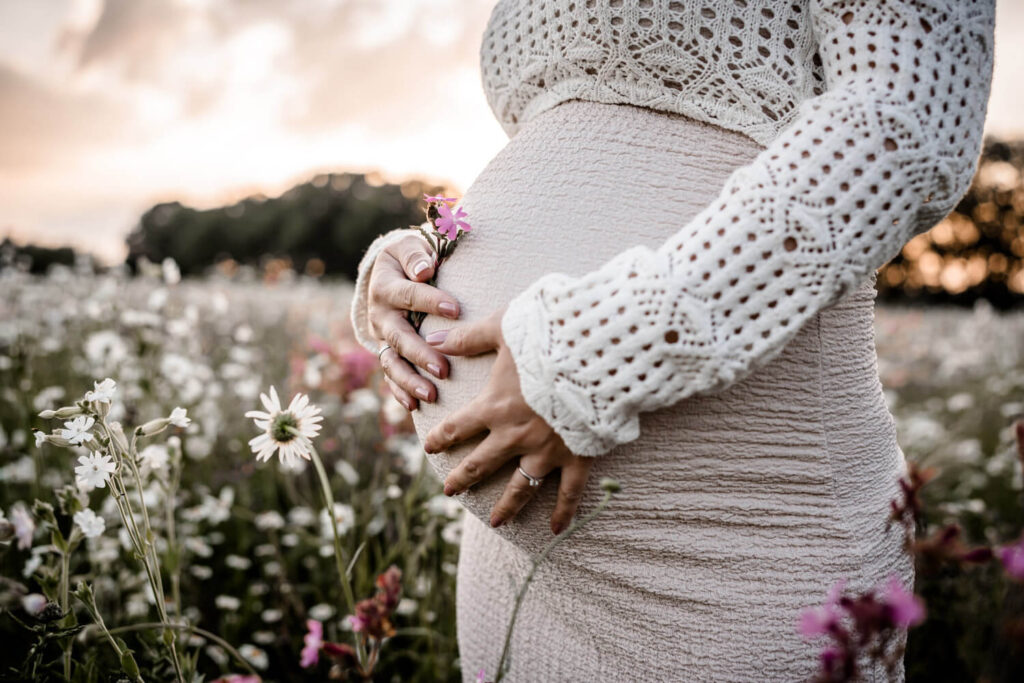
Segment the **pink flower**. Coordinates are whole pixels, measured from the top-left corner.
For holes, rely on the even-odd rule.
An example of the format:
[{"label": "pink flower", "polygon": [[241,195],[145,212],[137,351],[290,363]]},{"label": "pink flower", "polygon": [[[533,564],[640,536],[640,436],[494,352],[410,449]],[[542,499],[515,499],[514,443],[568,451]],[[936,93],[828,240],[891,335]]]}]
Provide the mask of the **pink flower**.
[{"label": "pink flower", "polygon": [[261,683],[261,677],[253,675],[229,674],[211,682],[213,683]]},{"label": "pink flower", "polygon": [[999,551],[999,556],[1006,572],[1013,578],[1019,580],[1024,581],[1024,537],[1017,544],[1003,547]]},{"label": "pink flower", "polygon": [[300,657],[300,666],[304,668],[308,668],[317,664],[319,657],[319,652],[323,644],[323,626],[321,622],[309,618],[306,623],[308,631],[304,638],[304,647],[301,652]]},{"label": "pink flower", "polygon": [[486,674],[484,668],[480,668],[477,675],[476,679],[476,683],[486,683]]},{"label": "pink flower", "polygon": [[924,619],[925,611],[923,601],[913,593],[907,591],[900,580],[896,575],[891,575],[886,585],[883,599],[892,611],[892,618],[896,625],[903,628],[919,623]]},{"label": "pink flower", "polygon": [[833,585],[828,594],[824,605],[804,609],[801,614],[799,631],[805,638],[810,639],[820,635],[824,635],[830,632],[834,626],[838,625],[841,613],[838,607],[838,602],[847,579],[841,579]]},{"label": "pink flower", "polygon": [[354,615],[350,615],[346,618],[351,628],[355,632],[359,632],[363,630],[367,626],[364,620],[358,616]]},{"label": "pink flower", "polygon": [[436,196],[429,196],[424,193],[424,200],[428,202],[447,202],[456,201],[456,198],[449,198],[438,195]]},{"label": "pink flower", "polygon": [[458,235],[459,227],[465,232],[471,231],[471,226],[463,220],[467,215],[461,206],[457,206],[454,214],[449,206],[443,204],[438,207],[439,217],[436,222],[438,231],[450,240],[455,240]]}]

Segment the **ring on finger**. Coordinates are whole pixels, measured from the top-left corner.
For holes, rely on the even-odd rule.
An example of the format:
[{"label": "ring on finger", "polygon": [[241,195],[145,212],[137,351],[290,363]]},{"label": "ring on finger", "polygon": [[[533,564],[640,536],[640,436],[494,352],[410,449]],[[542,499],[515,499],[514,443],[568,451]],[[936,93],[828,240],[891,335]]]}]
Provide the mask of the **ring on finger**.
[{"label": "ring on finger", "polygon": [[382,345],[377,354],[378,358],[378,361],[381,361],[382,356],[385,351],[391,348],[392,348],[392,346],[388,344],[383,344],[385,345]]},{"label": "ring on finger", "polygon": [[544,477],[534,477],[528,473],[527,473],[520,464],[517,468],[518,472],[527,478],[530,487],[538,487],[542,484]]}]

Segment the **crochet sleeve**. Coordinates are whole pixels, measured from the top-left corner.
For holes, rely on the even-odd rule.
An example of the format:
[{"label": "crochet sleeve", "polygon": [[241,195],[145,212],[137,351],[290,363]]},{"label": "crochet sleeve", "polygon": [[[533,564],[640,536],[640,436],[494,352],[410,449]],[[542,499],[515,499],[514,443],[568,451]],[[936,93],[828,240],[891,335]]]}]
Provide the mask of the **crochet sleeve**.
[{"label": "crochet sleeve", "polygon": [[578,279],[554,272],[541,277],[508,304],[501,329],[518,368],[524,398],[578,455],[598,455],[639,436],[639,413],[670,405],[699,392],[719,392],[775,357],[811,316],[837,301],[898,252],[911,237],[932,227],[953,209],[970,184],[977,163],[991,79],[994,23],[994,0],[862,0],[811,2],[810,12],[826,79],[826,91],[803,102],[793,121],[749,164],[732,173],[717,198],[657,250],[635,246]]}]

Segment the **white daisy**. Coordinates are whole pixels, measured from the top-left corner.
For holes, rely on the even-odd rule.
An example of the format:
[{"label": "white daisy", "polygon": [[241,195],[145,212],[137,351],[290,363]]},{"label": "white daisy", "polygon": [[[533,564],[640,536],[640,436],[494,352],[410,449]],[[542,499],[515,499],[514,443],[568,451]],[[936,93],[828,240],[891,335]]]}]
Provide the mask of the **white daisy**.
[{"label": "white daisy", "polygon": [[186,416],[186,409],[179,407],[175,407],[169,417],[170,424],[181,428],[185,428],[189,426],[192,420]]},{"label": "white daisy", "polygon": [[90,490],[94,488],[104,488],[110,477],[117,470],[112,458],[106,455],[93,453],[81,456],[77,459],[80,465],[75,468],[76,482],[79,486]]},{"label": "white daisy", "polygon": [[96,421],[93,417],[83,415],[64,423],[64,428],[60,430],[60,436],[72,444],[80,444],[92,440],[93,434],[88,431]]},{"label": "white daisy", "polygon": [[276,390],[271,386],[269,396],[261,393],[260,398],[266,411],[247,411],[244,416],[254,418],[255,425],[265,432],[250,440],[249,444],[258,461],[264,462],[268,460],[279,450],[279,457],[282,462],[289,465],[301,458],[307,460],[311,459],[312,438],[316,437],[322,427],[319,423],[323,418],[320,414],[320,408],[310,403],[306,394],[296,394],[287,409],[283,411]]},{"label": "white daisy", "polygon": [[94,390],[86,392],[85,397],[85,401],[93,401],[103,403],[110,403],[116,389],[116,383],[112,378],[107,378],[100,382],[94,382]]},{"label": "white daisy", "polygon": [[73,519],[75,523],[82,531],[86,538],[94,538],[100,536],[105,529],[105,520],[101,517],[97,516],[93,510],[87,508],[74,514]]}]

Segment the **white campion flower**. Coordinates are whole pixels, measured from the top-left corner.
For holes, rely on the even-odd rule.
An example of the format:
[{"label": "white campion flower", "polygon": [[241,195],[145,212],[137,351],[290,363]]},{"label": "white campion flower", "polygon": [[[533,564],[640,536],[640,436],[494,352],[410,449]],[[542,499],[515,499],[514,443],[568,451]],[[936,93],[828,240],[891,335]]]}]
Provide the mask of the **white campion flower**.
[{"label": "white campion flower", "polygon": [[[334,519],[337,525],[339,537],[345,535],[354,525],[355,519],[354,514],[354,510],[351,505],[339,503],[334,503]],[[328,514],[327,508],[322,508],[319,516],[321,528],[321,536],[326,539],[333,539],[333,532],[331,528],[331,520]]]},{"label": "white campion flower", "polygon": [[169,452],[166,446],[161,444],[151,444],[142,450],[138,455],[142,468],[143,474],[148,474],[152,472],[161,472],[167,469],[169,461]]},{"label": "white campion flower", "polygon": [[282,529],[285,525],[285,519],[276,511],[271,510],[257,514],[254,519],[254,524],[258,530],[263,531]]},{"label": "white campion flower", "polygon": [[266,411],[247,411],[245,417],[253,418],[256,426],[265,432],[249,441],[249,445],[256,457],[257,461],[264,462],[270,459],[278,451],[281,462],[289,465],[300,458],[307,460],[311,459],[312,440],[320,431],[322,418],[320,408],[310,403],[306,394],[296,394],[286,410],[282,410],[279,398],[275,388],[270,386],[270,395],[261,394],[260,398]]},{"label": "white campion flower", "polygon": [[44,432],[37,430],[33,432],[35,440],[35,447],[38,448],[45,444],[47,440],[48,435]]},{"label": "white campion flower", "polygon": [[109,480],[110,476],[116,471],[116,466],[110,456],[96,453],[92,453],[78,457],[80,465],[75,467],[76,481],[79,487],[88,490],[95,488],[104,488]]},{"label": "white campion flower", "polygon": [[96,515],[93,510],[87,508],[77,512],[73,516],[74,523],[79,527],[86,538],[95,538],[101,535],[105,529],[105,520],[101,517]]},{"label": "white campion flower", "polygon": [[85,400],[103,403],[110,403],[116,390],[116,382],[110,378],[106,378],[101,382],[94,382],[94,390],[86,392],[85,396]]},{"label": "white campion flower", "polygon": [[238,648],[239,654],[251,664],[255,668],[259,670],[265,670],[269,665],[269,659],[267,653],[254,645],[246,643],[242,645]]},{"label": "white campion flower", "polygon": [[60,436],[72,444],[80,444],[93,440],[93,434],[89,431],[95,423],[94,417],[82,415],[64,423],[64,428],[60,430]]},{"label": "white campion flower", "polygon": [[241,607],[241,602],[237,597],[226,595],[219,595],[215,597],[215,604],[217,608],[226,611],[236,611]]},{"label": "white campion flower", "polygon": [[179,407],[175,407],[168,418],[171,425],[182,428],[188,427],[191,423],[191,419],[186,416],[186,409]]},{"label": "white campion flower", "polygon": [[36,525],[34,519],[26,506],[19,501],[11,508],[10,515],[10,521],[13,525],[15,530],[15,535],[18,539],[17,548],[23,550],[31,547]]}]

